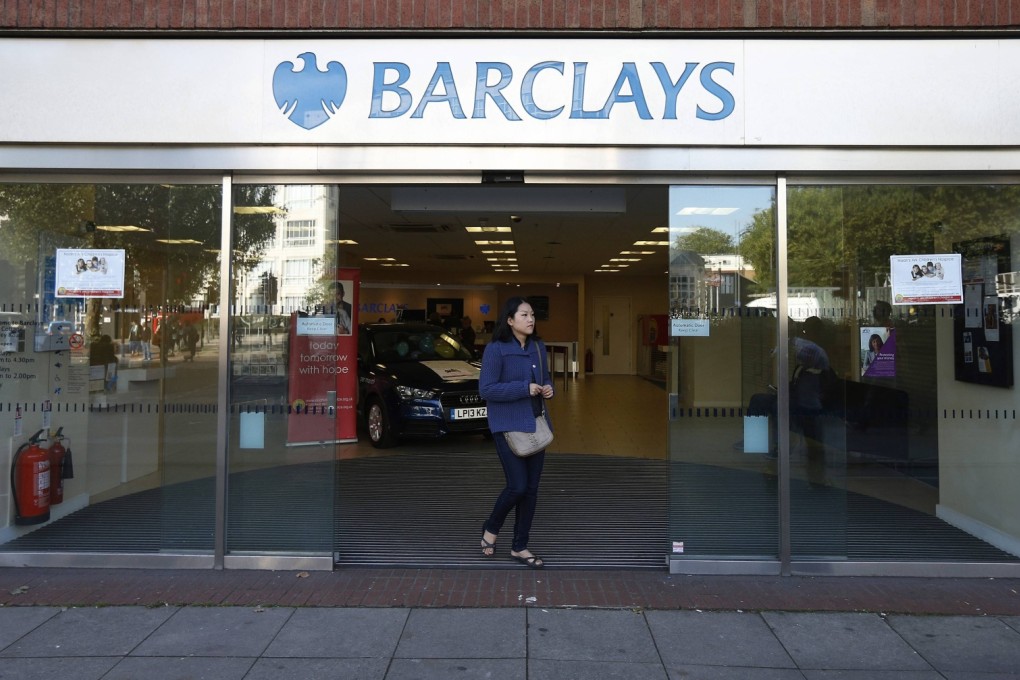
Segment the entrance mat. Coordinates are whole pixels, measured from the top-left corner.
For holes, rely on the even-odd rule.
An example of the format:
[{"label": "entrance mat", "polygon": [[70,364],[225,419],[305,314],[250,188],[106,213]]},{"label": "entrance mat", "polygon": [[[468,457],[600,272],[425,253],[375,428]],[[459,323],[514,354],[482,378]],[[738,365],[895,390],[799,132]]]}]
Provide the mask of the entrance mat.
[{"label": "entrance mat", "polygon": [[[280,466],[230,475],[228,545],[233,552],[333,554],[338,565],[503,568],[515,565],[507,558],[513,518],[508,518],[495,558],[482,558],[479,545],[482,524],[504,482],[497,458],[490,452],[405,451],[386,455],[334,462]],[[530,547],[553,567],[586,568],[665,568],[672,540],[683,540],[687,556],[775,556],[778,544],[776,478],[758,473],[706,465],[631,458],[556,453],[547,457]],[[1018,559],[928,514],[833,487],[815,487],[795,479],[791,488],[794,522],[792,544],[796,557],[844,557],[849,560],[1014,561]],[[214,479],[206,478],[117,497],[85,508],[0,546],[5,552],[212,552],[214,536]]]}]

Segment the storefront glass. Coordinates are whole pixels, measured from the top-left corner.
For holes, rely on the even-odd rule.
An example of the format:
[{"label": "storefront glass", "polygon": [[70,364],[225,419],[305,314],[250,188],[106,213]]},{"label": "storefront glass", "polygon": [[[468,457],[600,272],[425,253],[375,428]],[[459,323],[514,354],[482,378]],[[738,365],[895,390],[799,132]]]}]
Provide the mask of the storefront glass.
[{"label": "storefront glass", "polygon": [[220,342],[230,354],[230,440],[227,515],[227,552],[233,554],[330,555],[334,545],[333,516],[337,444],[354,438],[357,279],[338,267],[338,190],[335,186],[307,185],[241,185],[234,187],[232,239],[235,251],[231,269],[231,337]]},{"label": "storefront glass", "polygon": [[1020,472],[1013,355],[1017,344],[1011,329],[1018,309],[1014,274],[1020,247],[1020,188],[1013,186],[799,186],[788,190],[790,379],[791,547],[793,559],[957,561],[1014,561],[1020,553],[1020,509],[1015,491]]},{"label": "storefront glass", "polygon": [[672,559],[777,559],[779,548],[775,366],[777,334],[775,316],[775,277],[768,275],[775,260],[775,189],[767,186],[675,186],[670,188],[669,271],[670,420],[669,437],[670,483],[669,535]]},{"label": "storefront glass", "polygon": [[210,339],[209,301],[217,288],[222,196],[221,185],[155,184],[0,184],[0,343],[0,438],[10,443],[12,476],[3,475],[2,551],[31,552],[209,553],[213,552],[216,448],[217,347]]}]

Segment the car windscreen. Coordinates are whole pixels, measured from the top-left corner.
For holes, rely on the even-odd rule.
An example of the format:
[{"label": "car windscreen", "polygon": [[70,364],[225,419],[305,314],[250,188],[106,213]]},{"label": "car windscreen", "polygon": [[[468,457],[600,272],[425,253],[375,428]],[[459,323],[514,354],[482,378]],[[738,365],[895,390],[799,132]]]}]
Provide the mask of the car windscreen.
[{"label": "car windscreen", "polygon": [[454,337],[439,331],[416,331],[395,330],[374,332],[372,339],[376,361],[383,363],[406,362],[433,360],[463,360],[468,361],[474,358],[472,352],[466,348]]}]

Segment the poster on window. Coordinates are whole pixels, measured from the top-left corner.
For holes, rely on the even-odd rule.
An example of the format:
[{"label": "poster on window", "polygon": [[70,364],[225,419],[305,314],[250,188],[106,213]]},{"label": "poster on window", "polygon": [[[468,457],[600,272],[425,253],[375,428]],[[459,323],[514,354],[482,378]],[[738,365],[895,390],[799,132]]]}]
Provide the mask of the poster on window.
[{"label": "poster on window", "polygon": [[108,298],[124,298],[125,264],[125,249],[57,249],[54,276],[55,298],[79,297]]},{"label": "poster on window", "polygon": [[894,305],[958,304],[964,301],[962,282],[961,257],[959,253],[940,254],[894,255],[890,257],[890,270],[892,289],[892,301]]},{"label": "poster on window", "polygon": [[888,328],[884,327],[864,327],[860,329],[861,376],[872,378],[885,378],[896,377],[896,340],[895,329]]},{"label": "poster on window", "polygon": [[341,269],[326,288],[327,299],[307,312],[296,312],[292,315],[289,334],[288,397],[289,407],[287,445],[291,446],[348,443],[357,441],[357,333],[360,273],[354,269]]},{"label": "poster on window", "polygon": [[955,378],[960,381],[995,387],[1010,388],[1014,383],[1013,348],[1013,329],[1006,312],[1009,296],[1001,286],[1013,270],[1011,238],[1006,235],[979,238],[956,243],[952,246],[962,257],[962,273],[965,290],[964,303],[954,308],[955,362]]},{"label": "poster on window", "polygon": [[997,296],[985,296],[983,303],[983,321],[984,337],[987,342],[999,342],[1000,335],[999,330],[999,300]]}]

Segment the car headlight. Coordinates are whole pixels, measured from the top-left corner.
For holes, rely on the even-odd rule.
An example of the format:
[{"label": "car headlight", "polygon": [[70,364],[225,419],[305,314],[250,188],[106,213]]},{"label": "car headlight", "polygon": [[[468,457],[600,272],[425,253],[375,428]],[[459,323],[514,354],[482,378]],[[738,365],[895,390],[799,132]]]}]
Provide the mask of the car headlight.
[{"label": "car headlight", "polygon": [[437,391],[430,389],[417,388],[403,385],[399,385],[395,388],[398,394],[403,400],[418,399],[435,399],[439,395]]}]

